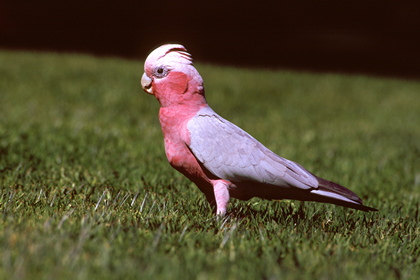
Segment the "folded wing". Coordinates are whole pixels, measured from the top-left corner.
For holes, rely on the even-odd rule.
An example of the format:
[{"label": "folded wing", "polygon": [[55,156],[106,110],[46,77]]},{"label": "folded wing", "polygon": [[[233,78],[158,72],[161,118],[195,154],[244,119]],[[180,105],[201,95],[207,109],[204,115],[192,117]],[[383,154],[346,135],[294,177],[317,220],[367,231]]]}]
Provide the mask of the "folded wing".
[{"label": "folded wing", "polygon": [[188,123],[188,127],[191,137],[190,149],[203,166],[215,176],[219,178],[226,179],[233,182],[252,182],[265,183],[282,187],[294,187],[302,189],[313,189],[318,187],[318,181],[314,176],[298,164],[283,158],[277,155],[264,146],[254,138],[240,128],[216,114],[211,108],[207,107],[198,112]]}]

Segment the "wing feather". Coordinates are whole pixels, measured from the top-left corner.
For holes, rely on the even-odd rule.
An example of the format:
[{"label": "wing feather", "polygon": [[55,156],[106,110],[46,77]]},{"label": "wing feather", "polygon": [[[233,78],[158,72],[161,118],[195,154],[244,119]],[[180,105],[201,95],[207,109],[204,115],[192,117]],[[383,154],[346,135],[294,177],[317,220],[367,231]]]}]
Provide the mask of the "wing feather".
[{"label": "wing feather", "polygon": [[318,187],[318,182],[316,178],[302,167],[295,163],[286,159],[282,158],[271,151],[247,133],[235,125],[224,119],[217,114],[209,107],[204,107],[189,121],[187,126],[191,137],[190,149],[198,160],[202,163],[207,170],[211,172],[214,176],[236,182],[251,182],[266,183],[286,187],[295,187],[303,189],[313,189]]}]

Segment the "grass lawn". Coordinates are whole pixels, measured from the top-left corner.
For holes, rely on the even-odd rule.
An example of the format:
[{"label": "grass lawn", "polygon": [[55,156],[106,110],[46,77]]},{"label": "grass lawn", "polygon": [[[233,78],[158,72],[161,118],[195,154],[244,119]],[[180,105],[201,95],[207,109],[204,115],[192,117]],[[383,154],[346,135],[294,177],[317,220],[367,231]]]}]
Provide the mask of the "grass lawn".
[{"label": "grass lawn", "polygon": [[94,58],[88,56],[10,52],[2,51],[0,58],[0,279],[418,279],[420,272],[420,216],[420,82],[355,76],[238,69],[196,64],[204,79],[209,103],[220,114],[243,128],[280,155],[300,163],[319,176],[338,182],[359,194],[368,206],[378,208],[380,212],[366,213],[331,205],[292,201],[233,200],[223,221],[214,218],[204,197],[195,186],[169,166],[164,155],[162,136],[157,116],[159,103],[141,90],[142,63],[109,58]]}]

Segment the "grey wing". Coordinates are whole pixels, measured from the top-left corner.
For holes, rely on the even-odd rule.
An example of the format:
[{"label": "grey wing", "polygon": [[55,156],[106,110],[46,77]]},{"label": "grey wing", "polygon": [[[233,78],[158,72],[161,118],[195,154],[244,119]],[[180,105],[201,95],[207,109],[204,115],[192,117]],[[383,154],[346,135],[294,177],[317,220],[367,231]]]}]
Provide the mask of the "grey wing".
[{"label": "grey wing", "polygon": [[211,108],[207,107],[199,111],[188,123],[188,127],[191,137],[190,149],[198,160],[202,163],[207,170],[217,177],[234,182],[256,182],[269,184],[286,187],[295,187],[303,189],[313,189],[318,187],[318,181],[314,176],[298,164],[283,158],[277,155],[264,146],[254,138],[240,128],[216,114]]}]

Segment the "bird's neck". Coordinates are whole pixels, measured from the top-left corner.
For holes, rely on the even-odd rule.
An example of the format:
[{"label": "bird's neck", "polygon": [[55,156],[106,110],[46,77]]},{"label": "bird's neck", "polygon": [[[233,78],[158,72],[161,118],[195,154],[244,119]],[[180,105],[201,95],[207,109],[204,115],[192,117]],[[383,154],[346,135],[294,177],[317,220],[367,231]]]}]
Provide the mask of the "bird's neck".
[{"label": "bird's neck", "polygon": [[183,126],[193,117],[197,114],[197,112],[203,108],[208,106],[207,103],[193,105],[191,104],[174,104],[165,107],[161,107],[159,111],[159,119],[161,123],[162,127],[175,128],[179,129]]}]

